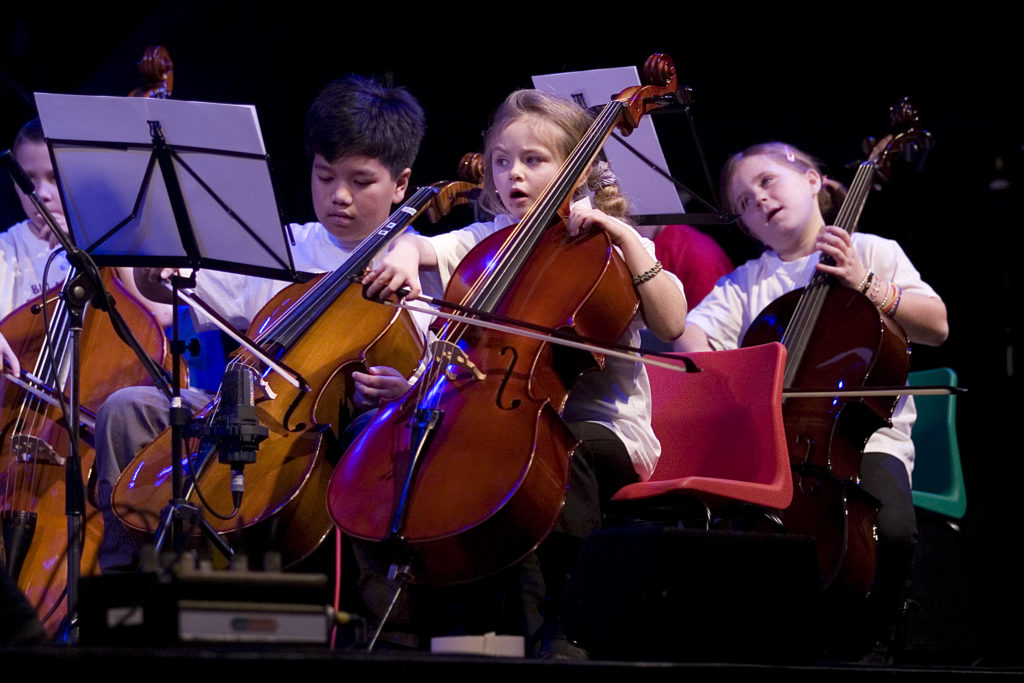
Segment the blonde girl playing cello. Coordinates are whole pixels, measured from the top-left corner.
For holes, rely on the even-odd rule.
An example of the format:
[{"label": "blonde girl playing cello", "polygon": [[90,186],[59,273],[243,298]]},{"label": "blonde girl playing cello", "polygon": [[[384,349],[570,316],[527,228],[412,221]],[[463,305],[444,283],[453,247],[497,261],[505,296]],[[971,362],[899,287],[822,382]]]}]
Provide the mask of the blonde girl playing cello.
[{"label": "blonde girl playing cello", "polygon": [[[414,295],[420,292],[419,269],[437,269],[445,285],[461,259],[484,238],[523,219],[592,123],[588,114],[572,102],[538,91],[515,91],[500,105],[485,139],[484,206],[495,213],[495,220],[436,237],[404,236],[364,281],[369,296],[388,296],[407,285]],[[551,606],[544,629],[538,632],[539,623],[526,623],[526,635],[533,635],[541,648],[560,646],[557,622],[558,576],[565,576],[575,556],[579,540],[600,526],[600,506],[621,486],[650,476],[661,450],[650,426],[650,392],[646,373],[641,363],[609,358],[605,371],[586,373],[576,381],[561,415],[582,445],[575,453],[565,508],[551,540],[545,543],[538,554],[548,586],[544,593]],[[567,227],[570,236],[592,230],[604,230],[625,261],[642,305],[622,341],[636,343],[643,324],[667,342],[681,336],[685,325],[686,302],[678,278],[659,267],[652,244],[621,219],[628,207],[607,167],[599,164],[592,169],[584,190],[585,197],[573,204]]]}]

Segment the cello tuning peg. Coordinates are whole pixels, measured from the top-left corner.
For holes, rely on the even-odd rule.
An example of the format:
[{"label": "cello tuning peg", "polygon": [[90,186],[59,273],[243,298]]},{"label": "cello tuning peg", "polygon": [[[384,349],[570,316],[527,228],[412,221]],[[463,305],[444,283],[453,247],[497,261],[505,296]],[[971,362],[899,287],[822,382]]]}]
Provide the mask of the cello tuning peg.
[{"label": "cello tuning peg", "polygon": [[683,86],[675,91],[673,95],[675,100],[684,107],[692,106],[694,102],[693,89],[688,86]]}]

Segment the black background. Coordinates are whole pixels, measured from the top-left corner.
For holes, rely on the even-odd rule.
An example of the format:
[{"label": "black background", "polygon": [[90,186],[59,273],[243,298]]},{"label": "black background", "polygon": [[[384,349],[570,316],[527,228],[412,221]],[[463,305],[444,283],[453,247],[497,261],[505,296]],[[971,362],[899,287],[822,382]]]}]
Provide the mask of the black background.
[{"label": "black background", "polygon": [[[511,89],[529,87],[532,74],[637,64],[657,50],[674,56],[681,82],[694,88],[697,129],[715,174],[728,153],[769,138],[788,141],[822,158],[831,176],[848,182],[865,136],[886,133],[888,107],[904,95],[912,97],[936,142],[922,172],[901,171],[868,202],[861,228],[901,241],[916,266],[948,303],[951,336],[943,348],[914,348],[914,368],[952,365],[971,392],[960,400],[960,439],[970,505],[962,525],[969,558],[968,583],[975,610],[980,654],[1012,658],[1022,635],[1018,507],[1022,450],[1013,434],[1020,407],[1012,362],[1021,329],[1019,258],[1021,144],[1020,72],[1021,12],[927,14],[890,5],[857,11],[746,9],[732,4],[696,9],[677,3],[645,8],[619,5],[610,16],[598,16],[596,7],[504,3],[475,6],[406,6],[372,3],[327,10],[298,2],[267,5],[210,0],[202,3],[162,3],[123,14],[97,8],[6,9],[0,40],[0,139],[7,148],[20,125],[33,116],[32,91],[122,95],[139,84],[135,65],[147,44],[163,44],[175,60],[175,99],[255,104],[273,165],[286,221],[313,221],[301,128],[306,108],[325,82],[349,72],[392,78],[418,96],[428,115],[428,132],[412,177],[414,185],[451,177],[463,152],[477,151],[491,111]],[[672,172],[702,195],[709,196],[684,116],[664,115],[656,121]],[[714,233],[738,262],[750,255],[750,245],[728,228]],[[12,191],[2,181],[1,226],[22,218]]]}]

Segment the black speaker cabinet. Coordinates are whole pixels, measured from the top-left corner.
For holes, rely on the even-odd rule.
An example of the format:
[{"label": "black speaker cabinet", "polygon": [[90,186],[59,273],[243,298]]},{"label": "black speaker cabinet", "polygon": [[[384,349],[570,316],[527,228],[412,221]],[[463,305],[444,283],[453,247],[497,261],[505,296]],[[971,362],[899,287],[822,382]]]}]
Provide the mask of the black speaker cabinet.
[{"label": "black speaker cabinet", "polygon": [[645,526],[611,528],[588,537],[566,590],[563,616],[565,633],[589,651],[593,658],[656,661],[791,662],[816,661],[821,654],[820,603],[820,579],[813,539],[803,536],[734,532],[713,532]]}]

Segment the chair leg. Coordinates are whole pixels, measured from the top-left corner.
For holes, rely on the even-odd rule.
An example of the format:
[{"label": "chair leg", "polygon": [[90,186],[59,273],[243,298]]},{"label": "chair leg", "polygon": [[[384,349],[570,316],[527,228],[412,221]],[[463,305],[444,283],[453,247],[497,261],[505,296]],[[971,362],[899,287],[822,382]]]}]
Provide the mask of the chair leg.
[{"label": "chair leg", "polygon": [[761,511],[765,518],[776,531],[780,533],[786,533],[786,528],[777,512],[767,509],[762,508]]},{"label": "chair leg", "polygon": [[714,524],[715,528],[728,528],[738,531],[767,531],[775,533],[786,533],[787,531],[776,510],[747,503],[737,503],[728,505],[724,508]]}]

